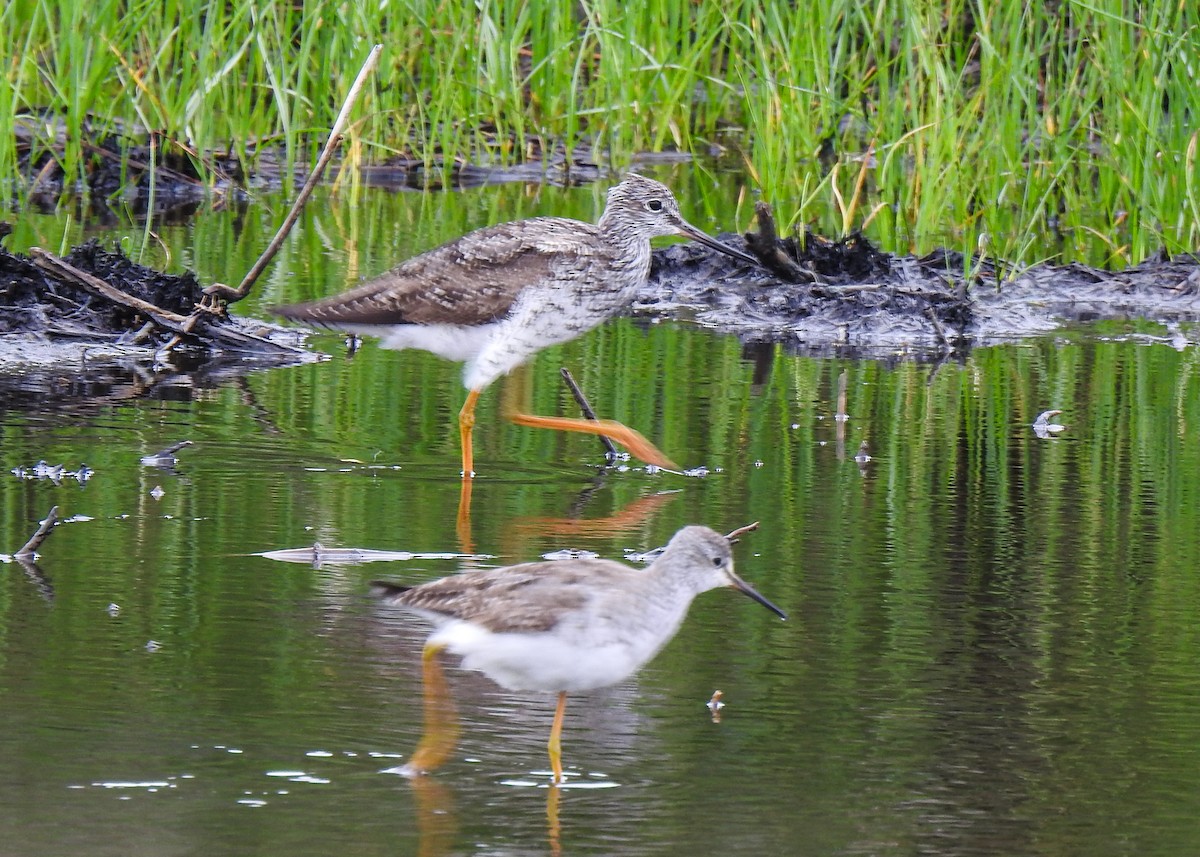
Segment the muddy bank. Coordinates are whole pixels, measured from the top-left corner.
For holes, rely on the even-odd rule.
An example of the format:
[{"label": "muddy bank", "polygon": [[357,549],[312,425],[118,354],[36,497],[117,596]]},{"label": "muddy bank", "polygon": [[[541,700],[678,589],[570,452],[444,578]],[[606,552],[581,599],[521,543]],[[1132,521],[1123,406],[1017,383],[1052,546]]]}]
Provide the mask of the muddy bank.
[{"label": "muddy bank", "polygon": [[[280,146],[248,146],[248,162],[232,151],[197,153],[160,133],[125,128],[104,135],[85,125],[82,145],[88,157],[80,175],[64,175],[61,166],[67,144],[67,131],[60,117],[45,109],[14,116],[17,160],[29,204],[49,213],[61,207],[65,196],[85,205],[87,218],[102,222],[114,217],[109,207],[113,200],[119,200],[122,209],[140,215],[153,211],[156,221],[185,220],[216,193],[233,204],[246,204],[249,192],[302,183],[308,166],[287,158],[286,151]],[[366,185],[423,192],[440,187],[466,188],[513,182],[578,185],[595,182],[608,174],[608,170],[582,155],[589,147],[568,151],[563,144],[549,142],[526,150],[527,161],[510,165],[466,162],[435,152],[428,162],[414,150],[369,163],[354,163],[359,179]],[[680,155],[649,153],[635,159],[635,164],[646,165],[680,160]],[[432,128],[420,140],[437,138]],[[48,129],[53,133],[50,142],[44,140]]]},{"label": "muddy bank", "polygon": [[[758,205],[758,230],[743,236],[721,236],[727,243],[744,247],[763,262],[761,269],[736,263],[692,243],[656,250],[653,273],[632,311],[661,318],[688,318],[751,343],[779,343],[806,353],[964,353],[972,347],[1045,333],[1067,324],[1105,319],[1144,319],[1174,326],[1200,321],[1200,261],[1194,254],[1152,259],[1120,272],[1044,264],[1020,271],[995,260],[968,260],[958,253],[938,250],[923,257],[886,255],[858,236],[835,242],[808,233],[802,239],[777,237],[769,206]],[[45,343],[88,343],[93,359],[103,350],[124,358],[163,351],[200,299],[200,285],[188,277],[171,280],[156,272],[135,271],[124,258],[89,245],[75,249],[67,261],[179,317],[147,326],[144,313],[78,292],[71,284],[51,279],[31,261],[0,251],[0,358],[29,363],[53,358]],[[231,154],[210,153],[199,160],[159,135],[126,133],[87,144],[93,157],[83,181],[95,200],[118,194],[147,203],[153,183],[156,209],[177,207],[182,213],[209,191],[237,195],[247,186],[270,186],[298,179],[275,150],[256,151],[253,172]],[[446,185],[463,186],[513,181],[579,184],[598,180],[605,169],[553,145],[529,153],[527,162],[508,168],[445,162],[435,156],[432,171],[423,159],[401,155],[389,161],[358,168],[365,183],[415,189]],[[274,348],[233,341],[241,334],[257,335],[278,345],[286,335],[278,327],[239,318],[210,313],[196,320],[179,346],[217,353],[269,354]],[[68,189],[51,156],[33,145],[33,136],[19,152],[35,198],[55,200]],[[15,357],[7,333],[27,333],[29,341]],[[648,154],[635,161],[639,166],[680,157]]]},{"label": "muddy bank", "polygon": [[[1154,259],[1116,273],[1074,265],[1041,265],[1019,272],[942,251],[919,257],[883,254],[860,236],[835,243],[810,234],[803,241],[775,236],[769,210],[762,208],[757,232],[721,237],[762,259],[761,268],[737,262],[690,242],[656,250],[651,278],[631,311],[652,317],[691,319],[704,326],[735,335],[748,344],[782,343],[791,350],[817,354],[936,357],[967,353],[971,347],[1040,334],[1073,322],[1140,318],[1171,325],[1177,347],[1187,347],[1196,337],[1187,324],[1200,321],[1200,258],[1193,255]],[[0,377],[0,390],[9,404],[34,404],[38,397],[61,395],[64,400],[148,395],[153,388],[169,396],[186,396],[193,385],[207,386],[252,369],[314,359],[304,346],[304,331],[241,317],[207,298],[194,275],[174,276],[143,268],[118,253],[88,242],[60,261],[48,254],[16,255],[0,247]],[[92,377],[99,388],[80,388],[73,377]]]},{"label": "muddy bank", "polygon": [[304,332],[231,314],[197,309],[204,294],[194,274],[169,275],[136,264],[119,252],[89,241],[61,259],[45,254],[30,256],[10,253],[0,245],[0,403],[19,408],[85,400],[102,403],[152,395],[185,399],[193,388],[216,385],[251,368],[310,361],[315,357],[304,348]]},{"label": "muddy bank", "polygon": [[881,253],[860,235],[835,242],[808,233],[803,240],[775,238],[768,211],[760,211],[760,231],[741,236],[726,234],[720,240],[751,252],[765,263],[757,270],[710,252],[696,244],[677,245],[656,251],[651,278],[638,302],[638,310],[671,317],[688,316],[703,325],[736,335],[747,343],[780,343],[806,353],[945,353],[1047,333],[1070,324],[1109,319],[1143,319],[1168,325],[1179,336],[1177,325],[1200,322],[1200,256],[1192,254],[1155,258],[1121,271],[1110,272],[1079,265],[1042,264],[1021,271],[986,260],[966,260],[961,254],[940,250],[921,257]]}]

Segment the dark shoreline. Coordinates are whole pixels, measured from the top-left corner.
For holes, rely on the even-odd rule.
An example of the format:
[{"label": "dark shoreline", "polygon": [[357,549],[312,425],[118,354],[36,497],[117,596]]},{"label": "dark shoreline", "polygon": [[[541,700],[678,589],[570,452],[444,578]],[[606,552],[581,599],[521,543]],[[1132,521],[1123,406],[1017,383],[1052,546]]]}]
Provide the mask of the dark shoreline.
[{"label": "dark shoreline", "polygon": [[[779,343],[811,354],[908,350],[921,357],[967,352],[973,347],[1046,333],[1068,324],[1106,319],[1141,319],[1172,325],[1200,322],[1200,257],[1190,254],[1152,259],[1114,273],[1078,265],[1038,265],[1017,273],[989,261],[969,261],[943,250],[919,257],[884,254],[859,235],[835,242],[809,234],[803,242],[774,237],[769,210],[762,210],[760,232],[720,237],[764,260],[760,269],[731,260],[692,242],[655,250],[651,277],[632,309],[635,314],[667,319],[684,318],[755,344]],[[20,365],[22,347],[68,343],[89,347],[118,346],[123,354],[152,356],[170,340],[171,328],[149,322],[144,314],[60,278],[29,257],[0,248],[0,364]],[[170,314],[187,316],[202,298],[202,286],[193,274],[169,275],[139,265],[90,241],[72,250],[65,260],[136,300],[148,302]],[[231,354],[274,362],[293,362],[304,332],[237,316],[236,309],[226,315],[212,315],[175,344],[200,360]]]}]

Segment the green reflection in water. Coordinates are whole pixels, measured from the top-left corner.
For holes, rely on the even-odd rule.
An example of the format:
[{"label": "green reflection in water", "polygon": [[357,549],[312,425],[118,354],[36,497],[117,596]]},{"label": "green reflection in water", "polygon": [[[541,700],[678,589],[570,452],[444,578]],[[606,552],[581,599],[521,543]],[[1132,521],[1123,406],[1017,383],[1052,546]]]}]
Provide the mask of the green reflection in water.
[{"label": "green reflection in water", "polygon": [[[651,801],[655,828],[624,843],[634,851],[715,840],[736,853],[776,847],[819,826],[812,850],[864,848],[869,842],[1033,850],[1042,842],[1089,850],[1119,833],[1143,842],[1186,835],[1177,821],[1195,781],[1197,478],[1195,354],[1119,342],[1045,343],[978,350],[962,366],[819,360],[777,353],[768,379],[756,390],[735,342],[688,329],[621,322],[534,363],[538,407],[569,407],[552,380],[558,363],[574,363],[597,402],[614,402],[682,458],[711,467],[705,479],[613,472],[593,491],[594,444],[496,423],[484,444],[490,470],[477,491],[477,548],[509,562],[568,545],[614,554],[660,543],[683,522],[764,523],[739,549],[739,570],[793,615],[785,626],[717,592],[700,600],[682,634],[627,692],[568,722],[568,759],[623,784],[656,783],[673,797]],[[50,502],[95,520],[64,525],[46,544],[41,566],[57,590],[49,604],[14,570],[0,588],[0,680],[5,697],[5,763],[25,775],[11,800],[93,804],[98,790],[66,791],[66,785],[191,773],[205,782],[216,818],[234,809],[243,780],[266,788],[265,770],[313,767],[306,750],[407,752],[416,740],[419,631],[380,625],[360,593],[379,568],[279,566],[243,553],[311,543],[452,552],[457,450],[445,436],[458,398],[453,369],[369,348],[353,359],[269,373],[182,403],[144,402],[85,415],[8,413],[3,429],[6,468],[38,459],[90,462],[98,474],[86,487],[0,479],[5,545],[18,545]],[[451,764],[440,779],[470,795],[491,793],[500,778],[538,769],[549,700],[520,700],[459,675],[473,765]],[[383,762],[361,755],[320,764],[338,797],[407,802],[393,784],[368,785]],[[626,803],[568,796],[563,830],[587,838]],[[623,531],[572,530],[556,518],[608,519],[662,490],[679,490]],[[137,456],[185,434],[195,440],[176,476],[137,466]],[[602,368],[613,349],[647,365],[670,365],[671,378],[647,385]],[[1056,440],[1037,440],[1027,425],[1048,405],[1064,405],[1067,430]],[[417,580],[451,572],[454,562],[414,559],[384,573]],[[847,375],[846,443],[839,458],[834,404],[840,373]],[[320,799],[266,793],[283,812],[322,812]],[[714,727],[701,704],[719,686],[731,701],[723,724]],[[538,824],[493,816],[483,840]],[[865,437],[875,458],[861,470],[851,456]],[[732,799],[738,818],[713,822]],[[245,755],[222,757],[219,745],[243,746]],[[96,804],[96,823],[116,823]]]},{"label": "green reflection in water", "polygon": [[[734,340],[681,325],[619,321],[536,358],[527,376],[489,389],[480,406],[474,545],[494,562],[514,562],[567,546],[614,555],[663,543],[683,523],[763,524],[737,548],[739,571],[792,616],[783,624],[727,592],[706,594],[673,644],[633,683],[571,706],[564,742],[578,778],[619,787],[564,793],[559,812],[564,853],[899,853],[1179,853],[1195,850],[1200,770],[1197,602],[1200,393],[1194,351],[1082,335],[976,350],[961,364],[815,359],[773,348],[764,378]],[[456,561],[424,558],[382,567],[281,565],[248,553],[309,544],[455,552],[458,452],[453,420],[463,396],[457,368],[425,355],[367,348],[347,360],[336,337],[320,339],[334,359],[207,388],[176,387],[161,398],[91,404],[52,395],[0,417],[0,550],[15,551],[50,505],[92,519],[63,525],[45,545],[40,566],[56,591],[50,602],[11,564],[0,582],[0,787],[4,831],[29,854],[54,854],[87,841],[93,853],[127,853],[130,843],[155,841],[167,852],[319,854],[340,847],[415,854],[422,844],[422,807],[447,810],[449,848],[548,850],[545,790],[504,785],[541,769],[552,701],[506,695],[472,674],[451,673],[466,723],[460,756],[436,776],[433,797],[379,771],[413,749],[419,729],[419,626],[383,618],[364,597],[366,580],[382,575],[419,581],[454,571]],[[590,212],[592,191],[505,191],[474,197],[400,195],[361,215],[317,207],[261,299],[263,303],[329,292],[477,222],[555,210],[568,197]],[[637,427],[685,465],[709,467],[706,478],[598,471],[595,440],[516,428],[499,420],[501,397],[527,394],[536,413],[573,412],[556,374],[569,365],[600,411]],[[203,218],[173,236],[209,279],[232,281],[267,233],[268,215],[254,208],[224,237]],[[41,459],[97,469],[87,486],[16,479],[6,471]],[[139,466],[138,457],[187,436],[176,475]],[[1054,406],[1068,429],[1052,441],[1036,438],[1028,424]],[[715,725],[702,704],[719,687],[730,704]],[[849,421],[835,420],[842,373]],[[874,459],[861,468],[852,458],[864,438]],[[300,770],[325,783],[267,776]]]}]

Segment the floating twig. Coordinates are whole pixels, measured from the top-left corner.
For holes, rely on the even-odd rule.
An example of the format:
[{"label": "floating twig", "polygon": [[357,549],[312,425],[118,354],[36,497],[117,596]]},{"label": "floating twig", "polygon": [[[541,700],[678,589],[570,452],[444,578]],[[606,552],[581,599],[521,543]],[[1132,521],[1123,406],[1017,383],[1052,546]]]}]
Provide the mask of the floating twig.
[{"label": "floating twig", "polygon": [[169,456],[187,446],[193,445],[192,440],[185,440],[174,443],[154,454],[154,457],[162,457]]},{"label": "floating twig", "polygon": [[1032,425],[1035,435],[1040,438],[1045,439],[1053,438],[1054,435],[1065,430],[1065,425],[1050,422],[1052,418],[1064,412],[1058,409],[1044,411],[1039,414]]},{"label": "floating twig", "polygon": [[316,541],[311,547],[284,549],[251,554],[276,561],[310,564],[317,569],[326,563],[335,564],[360,564],[377,561],[448,560],[485,560],[494,558],[488,555],[476,555],[465,553],[396,551],[359,548],[346,548],[326,547]]},{"label": "floating twig", "polygon": [[179,462],[174,453],[188,446],[193,445],[193,442],[189,440],[183,440],[175,443],[155,453],[149,454],[141,457],[140,463],[146,466],[169,467]]},{"label": "floating twig", "polygon": [[21,549],[14,554],[14,558],[20,561],[33,560],[36,556],[37,550],[45,540],[58,521],[58,506],[54,505],[50,510],[45,519],[41,521],[39,527]]},{"label": "floating twig", "polygon": [[759,528],[759,521],[737,528],[726,535],[727,540],[732,544],[737,543],[740,537]]}]

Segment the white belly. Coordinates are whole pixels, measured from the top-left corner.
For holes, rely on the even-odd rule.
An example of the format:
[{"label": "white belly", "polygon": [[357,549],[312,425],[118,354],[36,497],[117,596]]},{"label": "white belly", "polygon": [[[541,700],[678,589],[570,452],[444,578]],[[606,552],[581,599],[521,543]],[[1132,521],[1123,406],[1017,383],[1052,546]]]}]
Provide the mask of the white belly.
[{"label": "white belly", "polygon": [[656,654],[665,638],[635,635],[623,640],[579,645],[576,641],[542,633],[514,634],[493,634],[469,623],[451,622],[441,627],[431,638],[432,643],[445,645],[448,650],[461,656],[463,668],[482,672],[502,687],[514,691],[586,691],[619,683],[629,677]]}]

